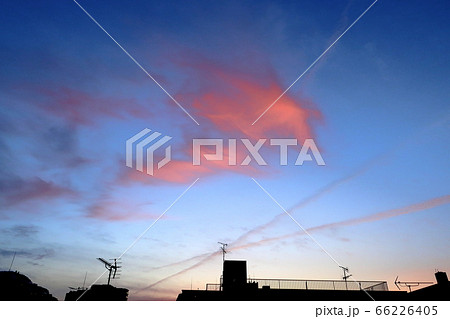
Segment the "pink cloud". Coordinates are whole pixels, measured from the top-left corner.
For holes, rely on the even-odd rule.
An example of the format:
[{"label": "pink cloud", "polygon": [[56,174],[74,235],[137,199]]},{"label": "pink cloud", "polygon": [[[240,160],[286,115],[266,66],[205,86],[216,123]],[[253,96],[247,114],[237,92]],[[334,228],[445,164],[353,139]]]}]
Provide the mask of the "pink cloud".
[{"label": "pink cloud", "polygon": [[[207,176],[224,172],[229,172],[251,176],[263,176],[273,172],[272,168],[256,166],[254,160],[247,166],[239,165],[249,153],[238,139],[237,144],[237,165],[229,165],[229,146],[224,142],[224,159],[219,161],[208,161],[202,155],[215,152],[207,147],[201,147],[202,162],[200,166],[192,166],[192,138],[248,138],[253,144],[261,138],[297,138],[300,145],[305,139],[314,137],[314,131],[310,122],[321,118],[321,113],[312,102],[305,98],[299,99],[286,94],[275,104],[273,108],[254,125],[251,125],[265,109],[276,99],[280,96],[285,89],[276,78],[273,71],[264,71],[265,77],[255,74],[244,74],[235,70],[229,70],[207,60],[203,61],[190,56],[191,61],[177,60],[182,72],[189,74],[191,79],[196,79],[186,84],[185,91],[176,94],[175,98],[188,108],[201,124],[199,128],[195,125],[184,127],[184,145],[178,154],[183,154],[189,160],[174,160],[150,177],[145,174],[129,169],[122,173],[120,180],[124,182],[135,181],[149,183],[154,183],[160,181],[179,183],[186,183],[194,180],[198,177]],[[277,147],[268,148],[268,140],[263,147],[262,152],[271,152],[280,151]]]},{"label": "pink cloud", "polygon": [[143,220],[156,219],[158,215],[150,213],[148,207],[149,203],[139,204],[132,203],[126,200],[120,200],[108,198],[103,198],[98,201],[89,207],[87,211],[87,217],[101,220],[112,221],[139,220]]},{"label": "pink cloud", "polygon": [[132,168],[124,168],[121,172],[119,179],[119,183],[126,184],[132,182],[137,182],[151,184],[164,181],[164,182],[179,183],[186,183],[194,181],[198,177],[202,177],[213,172],[205,166],[193,166],[191,162],[179,160],[173,160],[159,170],[155,170],[154,175],[150,176]]},{"label": "pink cloud", "polygon": [[188,61],[177,61],[182,68],[192,67],[191,78],[196,81],[199,88],[192,92],[188,91],[177,94],[176,98],[193,108],[196,115],[201,117],[213,124],[214,128],[224,133],[244,135],[246,137],[256,139],[270,137],[289,137],[296,138],[302,141],[306,138],[313,138],[314,134],[311,124],[312,120],[321,119],[321,114],[314,103],[308,99],[291,96],[295,89],[293,89],[281,98],[255,125],[251,125],[261,114],[272,103],[282,94],[286,87],[280,83],[270,68],[266,66],[253,66],[258,70],[251,74],[242,72],[232,68],[226,68],[207,60],[190,56]]},{"label": "pink cloud", "polygon": [[[143,172],[138,171],[133,168],[124,167],[121,171],[118,179],[118,183],[123,185],[132,182],[138,182],[148,184],[153,184],[161,182],[180,183],[191,183],[197,178],[203,177],[226,172],[258,177],[270,174],[270,169],[264,171],[255,166],[250,165],[246,166],[236,165],[229,165],[229,151],[227,146],[224,146],[222,160],[211,160],[209,161],[204,158],[204,154],[212,154],[216,151],[203,147],[200,148],[201,160],[201,165],[193,165],[192,159],[186,160],[172,160],[160,169],[154,171],[154,175],[150,176]],[[189,144],[183,152],[190,152],[190,158],[192,158],[192,146]],[[238,151],[238,164],[243,158],[243,153]],[[119,164],[123,167],[124,163]]]}]

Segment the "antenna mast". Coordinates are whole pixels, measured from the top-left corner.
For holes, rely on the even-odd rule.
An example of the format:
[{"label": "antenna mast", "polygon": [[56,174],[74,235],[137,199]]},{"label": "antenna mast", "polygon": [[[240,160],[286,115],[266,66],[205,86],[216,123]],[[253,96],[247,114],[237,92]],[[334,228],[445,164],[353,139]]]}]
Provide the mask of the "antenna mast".
[{"label": "antenna mast", "polygon": [[16,256],[16,252],[14,252],[13,258],[11,264],[9,268],[9,270],[10,272],[13,265],[13,261],[14,262]]},{"label": "antenna mast", "polygon": [[407,287],[409,290],[410,293],[413,290],[410,288],[415,287],[420,285],[424,285],[433,284],[433,282],[404,282],[398,281],[398,276],[397,276],[394,282],[394,283],[400,291],[401,290],[400,286],[405,287]]},{"label": "antenna mast", "polygon": [[85,289],[85,284],[87,275],[87,271],[86,271],[83,284],[82,288]]},{"label": "antenna mast", "polygon": [[338,266],[343,269],[343,275],[342,279],[343,278],[345,282],[346,290],[348,290],[347,279],[353,275],[347,273],[349,272],[348,268],[343,266]]},{"label": "antenna mast", "polygon": [[226,243],[218,242],[221,246],[220,248],[222,252],[223,261],[224,263],[225,258],[225,254],[229,253],[228,252],[226,249],[226,247],[229,245]]},{"label": "antenna mast", "polygon": [[106,269],[109,271],[108,280],[108,285],[110,285],[111,275],[112,275],[113,280],[116,276],[117,270],[121,268],[121,266],[117,265],[117,259],[113,259],[113,262],[109,262],[102,258],[97,258],[98,260],[104,264]]}]

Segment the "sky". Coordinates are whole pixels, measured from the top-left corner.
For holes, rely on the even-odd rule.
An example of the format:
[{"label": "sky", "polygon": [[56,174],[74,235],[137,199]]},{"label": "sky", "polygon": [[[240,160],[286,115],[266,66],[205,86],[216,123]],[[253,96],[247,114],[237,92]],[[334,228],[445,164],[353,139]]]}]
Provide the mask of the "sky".
[{"label": "sky", "polygon": [[[450,272],[450,247],[449,130],[450,118],[448,81],[450,72],[449,4],[441,1],[376,2],[340,39],[341,35],[374,1],[133,1],[79,1],[7,2],[0,11],[0,147],[0,270],[8,270],[16,253],[13,267],[62,300],[69,288],[92,284],[105,270],[96,257],[108,259],[122,256],[121,276],[112,284],[130,289],[129,300],[175,300],[181,289],[204,289],[206,283],[218,283],[223,263],[218,242],[228,243],[227,259],[247,260],[249,278],[342,279],[340,265],[347,266],[355,280],[386,280],[392,290],[395,276],[404,281],[434,281],[435,269]],[[170,136],[171,161],[150,175],[126,166],[125,142],[145,128]],[[204,155],[215,153],[213,148],[201,148],[201,165],[192,165],[193,139],[224,139],[224,160],[207,160]],[[314,160],[294,165],[304,140],[312,138],[326,165],[320,165]],[[266,139],[259,152],[268,165],[260,166],[251,155],[249,165],[239,165],[248,154],[241,138],[255,145],[259,139]],[[296,138],[299,145],[289,147],[287,165],[280,165],[279,147],[270,145],[270,139]],[[229,139],[237,140],[237,166],[228,165]],[[257,122],[253,123],[304,71],[308,70]],[[155,151],[157,162],[164,157],[164,147]],[[315,63],[311,65],[338,37],[338,41]],[[107,283],[105,274],[96,283]]]}]

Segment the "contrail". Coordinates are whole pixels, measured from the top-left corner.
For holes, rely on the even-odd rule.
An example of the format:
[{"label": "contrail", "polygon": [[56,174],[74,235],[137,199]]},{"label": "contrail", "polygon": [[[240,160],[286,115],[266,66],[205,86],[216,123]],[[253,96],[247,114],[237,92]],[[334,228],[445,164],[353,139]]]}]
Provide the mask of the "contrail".
[{"label": "contrail", "polygon": [[198,267],[205,263],[214,257],[222,253],[218,251],[215,252],[205,254],[203,254],[207,256],[205,257],[200,261],[193,265],[183,269],[158,281],[151,284],[132,293],[133,294],[135,294],[143,290],[149,289],[159,284],[172,278],[182,274],[188,271]]},{"label": "contrail", "polygon": [[[425,210],[446,204],[450,202],[450,195],[446,195],[441,197],[437,197],[423,202],[414,204],[400,208],[385,211],[373,214],[358,218],[351,219],[339,222],[325,224],[308,228],[307,231],[310,232],[326,229],[335,228],[354,225],[381,220],[402,215]],[[289,238],[306,234],[300,230],[295,232],[275,237],[267,238],[232,248],[229,250],[238,250],[262,245],[267,243]]]},{"label": "contrail", "polygon": [[[384,211],[362,217],[350,219],[339,222],[323,224],[318,226],[311,227],[306,230],[309,232],[354,225],[381,220],[407,214],[425,210],[450,203],[450,195],[446,195],[434,198],[423,202],[417,203],[403,207]],[[220,251],[202,255],[207,255],[202,260],[191,266],[183,269],[135,292],[136,293],[146,289],[149,289],[161,283],[198,267],[210,260],[210,259],[219,255]],[[239,250],[262,245],[267,243],[306,234],[300,230],[296,232],[280,236],[263,239],[258,241],[231,248],[230,250]],[[194,257],[197,258],[201,255]]]},{"label": "contrail", "polygon": [[171,267],[180,265],[185,263],[191,261],[206,257],[207,256],[211,254],[209,253],[205,253],[198,255],[179,261],[164,265],[150,268],[153,270],[154,270]]},{"label": "contrail", "polygon": [[[330,192],[334,189],[343,184],[363,174],[370,169],[392,154],[392,151],[376,157],[372,159],[348,175],[331,182],[320,189],[310,196],[302,200],[287,210],[291,215],[297,209],[304,207]],[[239,237],[232,243],[228,246],[231,247],[239,243],[247,240],[247,238],[253,235],[257,234],[274,225],[281,219],[286,217],[286,214],[283,212],[274,217],[273,219],[246,232]]]}]

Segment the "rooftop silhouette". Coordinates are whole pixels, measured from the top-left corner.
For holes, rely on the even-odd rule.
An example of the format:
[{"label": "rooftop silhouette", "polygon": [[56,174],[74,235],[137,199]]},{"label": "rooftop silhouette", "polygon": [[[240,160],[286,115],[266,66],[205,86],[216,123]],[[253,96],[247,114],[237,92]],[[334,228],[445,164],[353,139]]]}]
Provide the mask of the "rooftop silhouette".
[{"label": "rooftop silhouette", "polygon": [[57,301],[57,298],[51,295],[47,289],[40,286],[34,283],[26,276],[16,271],[0,271],[0,281],[1,285],[0,294],[0,300],[7,301]]},{"label": "rooftop silhouette", "polygon": [[[247,262],[243,260],[223,260],[223,271],[219,284],[206,284],[205,290],[182,290],[176,301],[362,301],[374,299],[378,301],[450,301],[450,283],[445,272],[439,271],[435,273],[436,283],[432,283],[425,287],[411,291],[411,287],[420,287],[421,282],[400,282],[396,280],[396,284],[406,284],[410,292],[398,290],[390,291],[386,281],[361,281],[349,280],[344,275],[344,280],[291,279],[247,278]],[[0,300],[11,301],[56,301],[57,299],[50,294],[48,290],[34,283],[26,276],[16,271],[0,271]],[[128,289],[115,287],[109,284],[96,284],[88,288],[82,287],[77,289],[73,288],[65,295],[65,301],[128,301]]]},{"label": "rooftop silhouette", "polygon": [[108,284],[104,285],[93,285],[89,288],[81,288],[67,292],[65,296],[65,301],[122,301],[127,301],[128,297],[128,289],[124,288],[118,288]]},{"label": "rooftop silhouette", "polygon": [[342,280],[310,280],[288,279],[248,279],[246,261],[238,260],[225,260],[223,264],[223,274],[219,284],[206,284],[205,290],[182,290],[177,299],[179,301],[295,301],[361,301],[374,299],[378,301],[450,300],[450,284],[445,272],[436,272],[435,276],[438,283],[411,292],[401,291],[390,291],[386,281],[364,281]]}]

